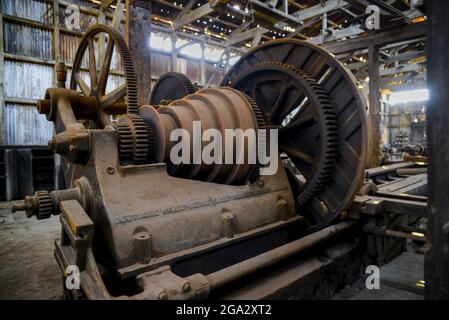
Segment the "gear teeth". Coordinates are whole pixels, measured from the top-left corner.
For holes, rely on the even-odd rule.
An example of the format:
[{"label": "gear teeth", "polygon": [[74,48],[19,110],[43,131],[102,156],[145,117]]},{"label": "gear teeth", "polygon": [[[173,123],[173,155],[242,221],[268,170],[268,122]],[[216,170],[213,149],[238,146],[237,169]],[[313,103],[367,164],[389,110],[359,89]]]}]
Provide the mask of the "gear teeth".
[{"label": "gear teeth", "polygon": [[[108,34],[110,41],[114,41],[115,48],[121,59],[126,80],[126,90],[127,114],[138,114],[138,99],[137,78],[132,56],[128,47],[122,35],[115,29],[109,26],[101,24],[98,24],[89,29],[88,31],[81,41],[79,48],[85,48],[82,50],[78,49],[74,61],[74,70],[78,67],[80,68],[87,45],[88,39],[101,32]],[[76,84],[74,76],[72,72],[71,85],[71,89],[76,89]]]},{"label": "gear teeth", "polygon": [[121,164],[131,163],[136,164],[141,164],[146,163],[154,152],[155,139],[151,127],[146,124],[139,116],[131,114],[123,117],[119,122],[117,126],[117,129],[119,133],[119,153]]},{"label": "gear teeth", "polygon": [[[153,89],[151,93],[150,102],[151,105],[160,105],[160,98],[156,98],[159,96],[164,96],[163,98],[171,101],[183,98],[188,95],[195,93],[198,89],[196,85],[192,83],[192,81],[185,75],[181,73],[175,72],[168,72],[160,76]],[[161,93],[161,91],[164,92],[166,85],[163,83],[170,78],[174,78],[179,81],[179,86],[178,92],[180,91],[184,92],[182,97],[172,97]]]},{"label": "gear teeth", "polygon": [[[250,96],[243,92],[241,92],[250,104],[253,111],[255,115],[258,128],[258,129],[262,129],[266,128],[266,123],[261,110],[254,100]],[[244,182],[249,181],[252,183],[256,181],[256,180],[260,174],[260,164],[258,160],[257,159],[257,163],[254,166],[254,167],[249,174],[244,180]]]},{"label": "gear teeth", "polygon": [[53,210],[53,206],[51,197],[48,191],[37,191],[35,194],[38,200],[38,211],[36,215],[37,219],[46,219],[51,217]]},{"label": "gear teeth", "polygon": [[291,65],[278,62],[269,61],[254,65],[243,71],[228,82],[231,87],[235,87],[243,77],[246,77],[251,71],[256,72],[265,68],[275,68],[281,71],[286,70],[297,75],[297,79],[303,79],[305,83],[303,87],[310,87],[309,94],[314,96],[318,103],[319,108],[318,113],[320,116],[320,126],[322,126],[321,142],[322,146],[320,158],[318,163],[318,167],[313,176],[302,191],[297,197],[297,201],[298,205],[303,206],[312,200],[324,187],[331,178],[336,166],[336,159],[338,155],[338,132],[336,118],[330,101],[319,84],[310,76],[297,67]]}]

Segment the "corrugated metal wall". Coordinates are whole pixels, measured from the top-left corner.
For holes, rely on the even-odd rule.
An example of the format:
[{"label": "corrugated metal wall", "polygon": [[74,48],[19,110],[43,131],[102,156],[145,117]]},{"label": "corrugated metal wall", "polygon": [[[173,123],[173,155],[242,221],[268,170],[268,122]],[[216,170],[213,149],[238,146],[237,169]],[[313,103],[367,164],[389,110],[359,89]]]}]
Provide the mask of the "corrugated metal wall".
[{"label": "corrugated metal wall", "polygon": [[4,52],[12,54],[38,58],[44,60],[52,60],[52,48],[51,43],[52,39],[52,35],[51,31],[26,26],[14,23],[5,22],[3,27],[4,29]]},{"label": "corrugated metal wall", "polygon": [[157,52],[153,52],[151,55],[151,72],[153,77],[158,77],[167,72],[171,70],[171,56],[167,54]]},{"label": "corrugated metal wall", "polygon": [[46,89],[52,86],[53,80],[53,67],[38,64],[5,60],[5,82],[4,86],[5,96],[11,98],[42,99]]},{"label": "corrugated metal wall", "polygon": [[9,103],[5,103],[5,115],[7,127],[6,144],[11,145],[46,145],[53,132],[53,124],[46,119],[44,115],[38,114],[36,108],[25,105]]},{"label": "corrugated metal wall", "polygon": [[52,5],[44,1],[34,0],[0,0],[0,8],[2,13],[7,15],[16,16],[44,23],[51,24],[52,20],[49,9],[51,9]]}]

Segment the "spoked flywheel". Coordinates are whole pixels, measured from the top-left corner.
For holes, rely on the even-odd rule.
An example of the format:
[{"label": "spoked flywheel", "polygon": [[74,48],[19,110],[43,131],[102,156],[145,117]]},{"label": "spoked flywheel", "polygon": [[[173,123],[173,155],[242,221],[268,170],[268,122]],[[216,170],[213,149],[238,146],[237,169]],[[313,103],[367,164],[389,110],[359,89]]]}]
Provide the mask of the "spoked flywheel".
[{"label": "spoked flywheel", "polygon": [[181,99],[188,95],[196,92],[197,88],[187,76],[181,73],[175,72],[168,72],[160,76],[153,89],[151,93],[150,104],[153,105],[167,105],[171,102],[176,100]]},{"label": "spoked flywheel", "polygon": [[[119,135],[119,156],[122,164],[135,163],[144,163],[151,156],[152,136],[151,128],[146,125],[138,115],[137,88],[136,75],[132,57],[128,47],[122,35],[114,28],[104,25],[95,25],[84,36],[77,51],[74,62],[70,86],[74,91],[79,87],[84,96],[96,98],[97,102],[97,118],[96,125],[101,128],[111,124],[109,116],[105,111],[116,103],[122,102],[127,104],[127,114],[122,116],[118,121],[117,128]],[[122,63],[126,82],[111,91],[106,93],[107,82],[111,71],[111,67],[114,51],[118,54]],[[95,44],[95,40],[100,34],[105,37],[106,44],[103,57],[99,57],[102,64],[98,71]],[[81,72],[82,63],[87,53],[90,82],[83,79]]]},{"label": "spoked flywheel", "polygon": [[[97,123],[103,127],[110,123],[109,117],[105,114],[105,110],[126,98],[127,108],[128,114],[137,114],[137,92],[136,75],[131,54],[123,38],[119,32],[113,28],[105,25],[94,25],[83,37],[77,51],[74,61],[70,84],[70,88],[75,90],[79,87],[84,96],[89,97],[94,97],[98,103],[98,108],[97,112],[98,118]],[[122,62],[126,80],[125,83],[119,86],[110,92],[106,93],[106,88],[111,69],[111,63],[113,58],[114,48],[120,56]],[[105,36],[106,46],[103,56],[97,59],[102,62],[101,67],[97,70],[97,62],[95,38],[100,34]],[[87,55],[90,81],[85,81],[82,76],[82,63]]]},{"label": "spoked flywheel", "polygon": [[[367,148],[366,105],[355,84],[355,80],[348,70],[328,52],[321,48],[303,41],[291,39],[281,39],[267,42],[249,51],[231,68],[222,81],[221,85],[238,86],[238,88],[253,97],[275,125],[280,125],[279,134],[281,151],[285,152],[303,176],[305,171],[303,162],[311,162],[318,150],[328,150],[324,154],[336,152],[336,157],[332,156],[328,159],[335,159],[335,167],[330,174],[328,165],[322,166],[325,169],[312,171],[313,176],[320,177],[321,183],[311,184],[312,180],[308,183],[310,193],[300,186],[297,191],[299,213],[308,216],[313,230],[323,227],[337,218],[350,204],[363,179]],[[331,138],[327,143],[324,135],[318,135],[318,131],[324,133],[327,128],[314,128],[316,135],[312,134],[312,128],[325,125],[323,121],[309,120],[307,113],[299,113],[314,109],[300,107],[297,114],[292,114],[288,104],[295,90],[289,89],[288,81],[283,84],[279,72],[270,74],[261,70],[265,62],[274,62],[292,66],[301,71],[305,80],[310,76],[316,83],[312,87],[319,97],[323,97],[329,101],[335,118],[338,139],[335,144]],[[264,84],[264,90],[258,89],[257,81],[269,83],[270,76],[278,84],[275,90]],[[310,134],[296,138],[295,127],[299,134],[304,134],[308,124]],[[243,78],[249,79],[252,72],[259,74],[246,84]],[[327,112],[327,105],[318,100],[317,105],[326,106],[318,109]],[[307,148],[316,143],[314,151]],[[323,92],[318,92],[315,88],[320,88]],[[312,141],[319,136],[320,140]],[[330,147],[323,146],[330,143]]]},{"label": "spoked flywheel", "polygon": [[254,65],[246,69],[231,82],[231,86],[244,92],[253,98],[260,108],[269,127],[279,129],[279,145],[280,151],[285,153],[294,165],[292,169],[293,179],[297,202],[301,206],[306,204],[322,189],[334,170],[337,153],[337,144],[338,136],[335,117],[329,100],[314,80],[296,67],[276,62],[268,62]]}]

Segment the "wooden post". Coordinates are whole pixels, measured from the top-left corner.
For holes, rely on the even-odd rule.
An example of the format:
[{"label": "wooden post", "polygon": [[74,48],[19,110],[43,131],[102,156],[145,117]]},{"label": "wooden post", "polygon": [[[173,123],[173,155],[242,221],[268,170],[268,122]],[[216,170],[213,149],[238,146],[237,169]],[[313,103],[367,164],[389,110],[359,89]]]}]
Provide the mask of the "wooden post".
[{"label": "wooden post", "polygon": [[449,0],[432,0],[427,2],[426,13],[429,21],[427,35],[426,53],[427,57],[428,85],[430,96],[426,110],[427,114],[428,160],[428,227],[428,239],[430,248],[426,255],[425,276],[425,299],[448,299],[449,295],[449,193],[448,189],[449,173],[449,115],[448,111],[449,91],[449,61],[447,55],[449,51],[449,21],[447,15],[449,11]]},{"label": "wooden post", "polygon": [[148,104],[151,90],[151,55],[150,48],[151,26],[151,0],[126,0],[126,39],[133,58],[137,74],[138,100],[138,105]]},{"label": "wooden post", "polygon": [[4,66],[4,47],[3,42],[4,44],[3,33],[3,16],[4,15],[0,14],[0,68],[0,145],[6,144],[6,134],[5,113],[4,90],[4,75],[5,71]]},{"label": "wooden post", "polygon": [[177,70],[177,57],[176,40],[176,32],[173,31],[171,34],[172,51],[171,56],[171,71],[176,72]]},{"label": "wooden post", "polygon": [[206,44],[203,40],[201,43],[202,54],[200,62],[200,82],[202,87],[205,87],[207,81],[206,76],[206,64],[205,49]]},{"label": "wooden post", "polygon": [[[53,33],[53,45],[52,43],[53,51],[53,58],[56,63],[61,62],[60,51],[60,29],[59,22],[60,24],[59,13],[59,0],[53,0],[53,26],[54,24]],[[53,74],[53,86],[57,87],[57,81],[56,76],[57,75]]]},{"label": "wooden post", "polygon": [[370,167],[375,167],[380,165],[381,154],[380,150],[381,132],[380,95],[380,87],[379,64],[379,48],[371,45],[368,49],[368,63],[369,85],[369,112],[373,135],[371,140],[372,146],[372,153],[371,158],[368,163]]}]

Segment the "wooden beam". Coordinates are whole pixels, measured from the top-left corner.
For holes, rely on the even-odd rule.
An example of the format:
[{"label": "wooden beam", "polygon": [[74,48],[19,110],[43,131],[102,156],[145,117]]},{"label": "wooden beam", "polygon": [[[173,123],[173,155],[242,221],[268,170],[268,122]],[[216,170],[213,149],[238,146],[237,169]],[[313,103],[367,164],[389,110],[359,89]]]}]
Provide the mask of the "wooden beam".
[{"label": "wooden beam", "polygon": [[426,33],[426,23],[416,23],[418,24],[407,25],[403,27],[379,32],[365,36],[347,40],[338,43],[325,45],[324,47],[334,54],[340,54],[342,53],[365,49],[371,46],[381,47],[390,44],[408,40],[416,38],[425,37]]},{"label": "wooden beam", "polygon": [[252,39],[258,36],[260,42],[260,36],[268,31],[267,29],[259,27],[255,27],[255,28],[239,33],[233,36],[228,38],[223,44],[223,45],[228,46],[250,39]]},{"label": "wooden beam", "polygon": [[4,74],[5,76],[4,67],[4,55],[3,32],[3,16],[0,12],[0,33],[1,37],[0,46],[0,145],[6,144],[6,134],[5,113],[4,89]]},{"label": "wooden beam", "polygon": [[211,13],[215,10],[215,7],[221,2],[218,0],[212,0],[214,1],[210,1],[203,5],[187,13],[182,15],[174,20],[172,26],[173,30],[176,30],[198,19]]},{"label": "wooden beam", "polygon": [[370,167],[376,167],[380,165],[381,153],[380,149],[381,137],[381,132],[380,95],[380,88],[379,57],[379,47],[370,46],[368,50],[368,63],[369,85],[369,113],[373,129],[372,150],[371,154]]},{"label": "wooden beam", "polygon": [[[53,33],[53,47],[52,45],[53,51],[53,59],[57,62],[61,62],[60,51],[60,32],[59,5],[59,0],[53,0],[53,22],[54,26]],[[53,86],[56,87],[57,85],[57,80],[55,75],[53,72]]]},{"label": "wooden beam", "polygon": [[428,205],[428,241],[429,249],[426,254],[425,277],[425,299],[447,300],[449,294],[449,193],[448,189],[449,173],[449,142],[447,138],[449,127],[449,115],[447,106],[449,99],[449,61],[448,57],[449,47],[449,20],[447,14],[449,10],[449,0],[433,0],[427,1],[426,12],[429,20],[427,44],[428,83],[431,94],[426,110],[427,114],[428,160],[428,183],[427,187]]},{"label": "wooden beam", "polygon": [[392,55],[389,57],[385,59],[382,59],[384,63],[390,63],[398,61],[409,60],[411,60],[420,56],[426,55],[424,51],[411,51],[409,52],[404,52],[406,53]]},{"label": "wooden beam", "polygon": [[149,103],[151,87],[151,53],[150,48],[151,26],[151,1],[141,0],[126,0],[126,28],[125,37],[127,40],[130,51],[133,57],[137,75],[138,103],[139,106]]},{"label": "wooden beam", "polygon": [[363,30],[360,25],[356,25],[340,30],[332,30],[332,32],[328,34],[324,34],[307,40],[308,42],[319,45],[328,42],[332,42],[340,39],[349,37],[365,33],[365,32],[364,28]]},{"label": "wooden beam", "polygon": [[325,5],[318,4],[302,10],[300,10],[292,14],[295,18],[300,20],[302,21],[319,16],[325,13],[327,13],[331,11],[336,10],[348,4],[345,1],[341,0],[329,0],[325,2]]}]

